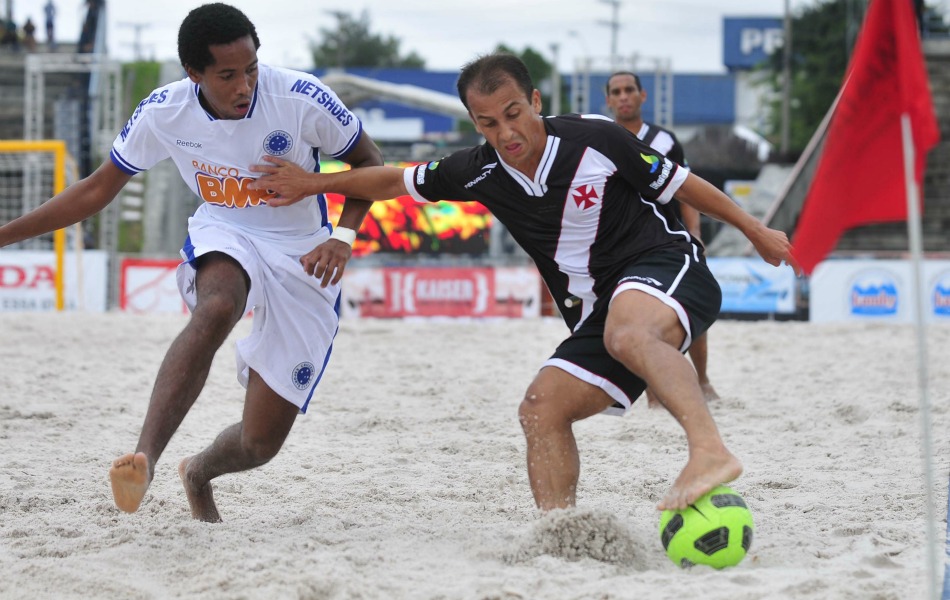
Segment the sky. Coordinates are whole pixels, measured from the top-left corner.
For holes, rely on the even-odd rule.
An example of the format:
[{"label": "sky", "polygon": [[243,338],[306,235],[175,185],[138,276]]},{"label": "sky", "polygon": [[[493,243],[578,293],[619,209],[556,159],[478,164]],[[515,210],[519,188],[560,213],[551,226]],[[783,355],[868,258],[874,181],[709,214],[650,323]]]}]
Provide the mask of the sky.
[{"label": "sky", "polygon": [[[258,55],[262,63],[292,68],[312,69],[309,42],[320,39],[321,29],[335,29],[336,20],[330,12],[338,9],[358,17],[365,9],[369,15],[371,33],[398,38],[403,55],[413,50],[424,59],[428,70],[457,71],[464,63],[502,43],[518,51],[530,46],[553,62],[556,48],[557,63],[561,72],[572,73],[578,60],[586,56],[609,67],[615,7],[617,16],[616,52],[632,69],[655,65],[657,60],[669,61],[675,73],[722,73],[722,17],[783,16],[786,0],[477,0],[473,2],[418,0],[359,0],[341,5],[311,0],[229,0],[255,23],[262,44]],[[177,29],[189,11],[203,3],[199,0],[107,0],[107,44],[110,55],[121,61],[136,59],[136,39],[141,58],[177,61]],[[63,41],[77,40],[85,13],[85,0],[53,0],[57,8],[56,37]],[[45,41],[43,7],[47,0],[4,0],[13,3],[15,20],[21,24],[30,16],[36,25],[38,40]],[[788,0],[792,11],[813,4],[816,0]]]}]

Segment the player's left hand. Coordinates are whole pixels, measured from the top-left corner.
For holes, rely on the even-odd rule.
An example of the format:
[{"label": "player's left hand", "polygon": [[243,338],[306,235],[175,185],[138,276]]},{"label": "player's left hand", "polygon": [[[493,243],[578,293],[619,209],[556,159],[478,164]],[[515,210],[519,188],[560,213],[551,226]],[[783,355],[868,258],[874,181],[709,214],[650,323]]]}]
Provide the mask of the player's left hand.
[{"label": "player's left hand", "polygon": [[352,248],[345,242],[334,239],[330,239],[316,247],[311,251],[303,256],[300,260],[305,272],[321,280],[321,287],[327,287],[330,283],[337,284],[341,279],[346,265],[352,254]]},{"label": "player's left hand", "polygon": [[308,180],[312,174],[295,163],[272,156],[263,156],[267,164],[259,164],[251,166],[250,171],[265,174],[252,182],[247,187],[256,190],[264,190],[274,195],[266,200],[269,206],[286,206],[297,202],[315,193],[311,191],[312,183]]}]

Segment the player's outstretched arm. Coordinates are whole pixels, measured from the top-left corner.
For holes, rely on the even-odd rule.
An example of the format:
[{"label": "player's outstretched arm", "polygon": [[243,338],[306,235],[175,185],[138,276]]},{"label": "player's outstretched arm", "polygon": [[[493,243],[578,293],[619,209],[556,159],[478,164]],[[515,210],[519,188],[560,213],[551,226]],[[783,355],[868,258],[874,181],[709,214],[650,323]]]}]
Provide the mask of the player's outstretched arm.
[{"label": "player's outstretched arm", "polygon": [[111,161],[107,161],[92,174],[69,187],[34,210],[0,227],[0,247],[4,246],[72,225],[96,214],[109,204],[131,177],[116,167]]},{"label": "player's outstretched arm", "polygon": [[288,205],[298,201],[307,196],[322,193],[338,193],[346,196],[374,200],[391,199],[408,193],[403,180],[403,169],[389,166],[372,166],[335,173],[310,173],[293,163],[271,156],[264,156],[266,163],[252,166],[250,170],[264,174],[248,186],[252,189],[272,191],[277,197],[268,200],[268,204],[274,206]]},{"label": "player's outstretched arm", "polygon": [[[377,166],[384,166],[383,158],[379,149],[368,134],[364,133],[360,138],[355,147],[342,160],[348,164],[353,169],[360,169]],[[372,200],[348,196],[345,199],[340,218],[336,225],[358,231],[368,211],[372,204]]]},{"label": "player's outstretched arm", "polygon": [[[335,229],[333,237],[319,245],[301,258],[300,262],[307,273],[320,279],[322,287],[327,287],[329,283],[337,284],[342,277],[346,266],[352,254],[352,243],[373,201],[347,196],[344,201],[340,217]],[[383,165],[382,155],[377,146],[368,135],[364,133],[354,148],[342,159],[354,169],[358,170]]]},{"label": "player's outstretched arm", "polygon": [[769,228],[743,210],[720,190],[697,175],[690,173],[675,195],[677,199],[703,213],[736,227],[748,238],[762,258],[769,264],[777,266],[784,262],[792,267],[798,275],[802,270],[792,253],[792,246],[784,232]]}]

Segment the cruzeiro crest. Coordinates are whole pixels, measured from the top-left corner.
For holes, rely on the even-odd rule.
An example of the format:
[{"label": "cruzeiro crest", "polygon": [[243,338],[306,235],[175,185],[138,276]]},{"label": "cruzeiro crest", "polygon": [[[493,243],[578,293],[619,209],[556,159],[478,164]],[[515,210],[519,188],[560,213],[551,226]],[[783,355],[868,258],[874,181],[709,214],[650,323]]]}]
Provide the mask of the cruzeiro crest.
[{"label": "cruzeiro crest", "polygon": [[307,362],[302,362],[295,367],[292,374],[292,380],[295,387],[301,390],[307,389],[316,372],[313,363]]},{"label": "cruzeiro crest", "polygon": [[293,141],[291,136],[288,132],[281,130],[275,130],[265,137],[263,145],[265,152],[274,156],[280,156],[289,152],[293,146]]}]

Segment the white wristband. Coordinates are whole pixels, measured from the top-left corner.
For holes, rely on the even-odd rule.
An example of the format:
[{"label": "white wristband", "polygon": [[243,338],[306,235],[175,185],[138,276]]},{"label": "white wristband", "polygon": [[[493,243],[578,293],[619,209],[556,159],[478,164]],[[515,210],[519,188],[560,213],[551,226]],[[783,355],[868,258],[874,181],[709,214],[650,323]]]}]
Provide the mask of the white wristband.
[{"label": "white wristband", "polygon": [[354,229],[338,226],[334,228],[330,238],[341,241],[352,247],[358,233]]}]

